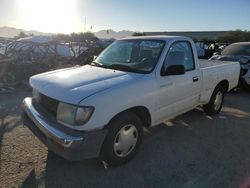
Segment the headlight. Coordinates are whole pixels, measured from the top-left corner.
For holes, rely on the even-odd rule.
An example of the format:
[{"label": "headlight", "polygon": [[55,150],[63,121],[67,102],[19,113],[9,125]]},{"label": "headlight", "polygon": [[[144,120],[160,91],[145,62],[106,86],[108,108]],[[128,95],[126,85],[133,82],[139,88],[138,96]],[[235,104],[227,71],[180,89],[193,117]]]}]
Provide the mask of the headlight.
[{"label": "headlight", "polygon": [[94,110],[94,107],[78,107],[76,111],[75,118],[75,125],[82,125],[88,121],[92,114]]},{"label": "headlight", "polygon": [[82,125],[86,123],[88,121],[92,114],[94,110],[94,107],[89,106],[83,107],[76,106],[60,102],[58,106],[57,113],[57,121],[65,125],[71,125],[69,126],[76,125]]}]

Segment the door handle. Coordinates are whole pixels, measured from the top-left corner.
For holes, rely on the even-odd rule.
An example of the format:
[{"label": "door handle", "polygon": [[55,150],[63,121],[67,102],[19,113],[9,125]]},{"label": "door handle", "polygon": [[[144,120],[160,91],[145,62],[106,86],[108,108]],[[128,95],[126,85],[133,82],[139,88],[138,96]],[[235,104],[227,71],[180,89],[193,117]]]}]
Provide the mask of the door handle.
[{"label": "door handle", "polygon": [[198,78],[200,77],[196,76],[192,78],[194,83],[195,82],[196,82],[200,79]]},{"label": "door handle", "polygon": [[166,83],[168,84],[164,84],[160,85],[160,88],[169,87],[167,86],[172,86],[174,84],[172,83]]}]

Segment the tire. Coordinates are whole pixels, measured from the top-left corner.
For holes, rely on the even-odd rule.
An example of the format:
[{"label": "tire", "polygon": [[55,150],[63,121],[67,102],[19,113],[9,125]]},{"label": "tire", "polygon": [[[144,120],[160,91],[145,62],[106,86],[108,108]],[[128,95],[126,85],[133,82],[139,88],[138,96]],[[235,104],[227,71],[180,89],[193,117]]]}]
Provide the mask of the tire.
[{"label": "tire", "polygon": [[224,99],[225,90],[224,89],[221,85],[217,85],[215,89],[208,104],[207,104],[203,106],[204,112],[208,115],[214,115],[218,114],[221,110],[223,105]]},{"label": "tire", "polygon": [[133,158],[137,152],[142,140],[143,130],[142,123],[140,119],[134,114],[130,112],[126,112],[116,117],[112,120],[111,121],[108,126],[108,132],[102,146],[101,152],[101,156],[102,160],[106,162],[108,164],[114,166],[120,165],[127,162]]}]

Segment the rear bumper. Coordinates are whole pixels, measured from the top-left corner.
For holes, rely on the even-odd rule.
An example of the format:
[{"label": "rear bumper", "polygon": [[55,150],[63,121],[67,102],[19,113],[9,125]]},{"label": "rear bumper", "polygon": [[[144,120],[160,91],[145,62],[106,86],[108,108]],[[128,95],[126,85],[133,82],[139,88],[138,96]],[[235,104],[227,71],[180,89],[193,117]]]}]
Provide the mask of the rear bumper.
[{"label": "rear bumper", "polygon": [[25,98],[23,102],[23,110],[24,112],[23,117],[23,121],[24,125],[28,127],[49,149],[66,159],[71,160],[80,160],[89,158],[98,157],[100,152],[101,147],[107,132],[106,130],[103,130],[87,132],[76,131],[65,127],[59,124],[46,116],[46,112],[41,109],[41,110],[34,106],[31,98]]}]

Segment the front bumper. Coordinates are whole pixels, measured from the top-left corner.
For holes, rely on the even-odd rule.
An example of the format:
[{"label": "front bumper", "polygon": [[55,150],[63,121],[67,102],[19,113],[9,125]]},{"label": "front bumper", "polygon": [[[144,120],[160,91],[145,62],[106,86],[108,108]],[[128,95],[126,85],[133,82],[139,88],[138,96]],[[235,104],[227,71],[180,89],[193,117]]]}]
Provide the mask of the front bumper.
[{"label": "front bumper", "polygon": [[60,124],[59,124],[54,120],[50,116],[42,107],[37,106],[33,104],[32,98],[25,98],[23,101],[23,108],[24,112],[23,117],[23,123],[52,151],[66,159],[71,160],[80,160],[89,158],[98,157],[100,152],[101,147],[107,132],[106,130],[102,130],[87,132],[77,131],[67,128]]}]

